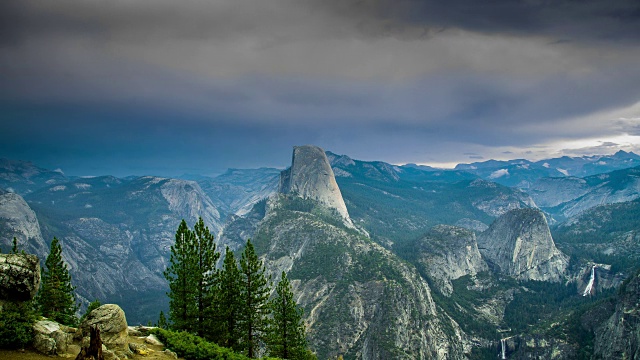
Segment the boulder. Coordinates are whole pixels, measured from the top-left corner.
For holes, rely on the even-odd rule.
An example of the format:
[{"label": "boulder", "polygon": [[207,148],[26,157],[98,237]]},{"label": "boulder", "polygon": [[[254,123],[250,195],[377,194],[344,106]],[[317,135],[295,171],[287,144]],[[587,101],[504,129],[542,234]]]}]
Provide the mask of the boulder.
[{"label": "boulder", "polygon": [[40,285],[40,265],[38,257],[34,255],[24,254],[0,254],[0,300],[13,301],[25,301],[33,299]]},{"label": "boulder", "polygon": [[89,336],[90,331],[90,327],[95,326],[100,330],[100,336],[102,341],[109,349],[120,348],[124,349],[128,343],[127,339],[128,333],[128,328],[124,311],[117,304],[105,304],[93,310],[85,319],[81,324],[79,328],[83,337]]},{"label": "boulder", "polygon": [[60,355],[65,353],[72,342],[75,329],[61,325],[56,322],[47,320],[42,320],[35,323],[33,327],[35,333],[34,340],[34,347],[41,353],[48,355]]},{"label": "boulder", "polygon": [[150,336],[145,337],[145,343],[147,343],[151,345],[162,346],[163,346],[163,343],[153,334],[148,335]]}]

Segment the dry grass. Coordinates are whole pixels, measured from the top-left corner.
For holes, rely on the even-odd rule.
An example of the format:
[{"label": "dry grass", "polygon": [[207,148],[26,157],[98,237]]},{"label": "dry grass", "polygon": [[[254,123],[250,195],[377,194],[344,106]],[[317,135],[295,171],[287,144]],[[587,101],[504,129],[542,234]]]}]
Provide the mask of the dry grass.
[{"label": "dry grass", "polygon": [[5,360],[51,360],[53,357],[46,356],[38,353],[33,350],[26,350],[22,351],[12,350],[14,351],[0,349],[0,359]]}]

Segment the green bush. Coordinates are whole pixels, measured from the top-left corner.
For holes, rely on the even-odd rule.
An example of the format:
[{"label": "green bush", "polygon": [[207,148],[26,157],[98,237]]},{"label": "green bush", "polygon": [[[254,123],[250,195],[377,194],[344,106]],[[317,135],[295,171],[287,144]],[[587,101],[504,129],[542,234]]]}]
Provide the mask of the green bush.
[{"label": "green bush", "polygon": [[[230,349],[218,346],[199,337],[185,332],[175,332],[157,328],[152,330],[152,333],[156,335],[160,341],[164,343],[165,347],[175,352],[179,357],[183,357],[187,360],[247,360],[249,358],[241,354],[235,353]],[[267,359],[275,359],[273,358],[264,358]]]},{"label": "green bush", "polygon": [[31,301],[16,303],[8,302],[3,305],[0,311],[0,348],[9,349],[18,349],[23,348],[32,342],[34,335],[33,325],[36,319],[34,314],[33,305]]}]

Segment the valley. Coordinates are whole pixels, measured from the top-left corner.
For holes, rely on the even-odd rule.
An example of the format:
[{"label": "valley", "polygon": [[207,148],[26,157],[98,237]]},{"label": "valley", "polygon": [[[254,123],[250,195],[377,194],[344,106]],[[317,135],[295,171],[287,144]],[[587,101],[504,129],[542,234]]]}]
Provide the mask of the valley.
[{"label": "valley", "polygon": [[15,236],[22,249],[45,259],[52,237],[60,239],[81,307],[94,300],[121,305],[131,325],[157,321],[159,311],[168,309],[167,284],[162,274],[167,265],[176,228],[183,218],[191,225],[201,216],[214,235],[218,250],[241,250],[249,237],[275,282],[284,270],[293,284],[295,299],[304,310],[309,346],[322,359],[439,359],[614,358],[638,356],[638,283],[637,267],[640,262],[640,156],[622,151],[608,156],[462,164],[451,170],[353,159],[309,145],[294,147],[291,167],[283,171],[274,168],[232,169],[217,177],[191,176],[180,179],[146,176],[121,178],[105,176],[87,178],[71,177],[21,161],[0,160],[0,249],[8,251]]}]

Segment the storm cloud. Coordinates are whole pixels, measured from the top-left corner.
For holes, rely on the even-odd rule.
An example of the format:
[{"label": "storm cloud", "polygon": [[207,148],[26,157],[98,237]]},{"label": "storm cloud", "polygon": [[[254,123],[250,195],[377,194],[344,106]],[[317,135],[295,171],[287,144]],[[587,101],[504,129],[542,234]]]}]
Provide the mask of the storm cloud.
[{"label": "storm cloud", "polygon": [[[292,145],[311,143],[358,158],[403,163],[450,163],[482,158],[529,155],[537,158],[567,153],[580,155],[580,148],[612,152],[617,149],[636,150],[640,124],[640,4],[636,1],[446,1],[317,0],[151,1],[21,1],[7,0],[0,3],[0,65],[3,70],[0,86],[0,156],[25,159],[79,173],[145,173],[218,172],[228,167],[286,166]],[[588,140],[596,145],[567,147]]]}]

